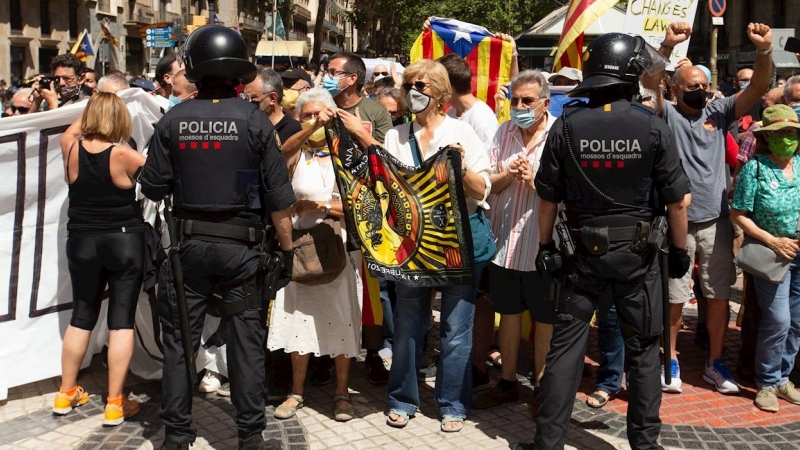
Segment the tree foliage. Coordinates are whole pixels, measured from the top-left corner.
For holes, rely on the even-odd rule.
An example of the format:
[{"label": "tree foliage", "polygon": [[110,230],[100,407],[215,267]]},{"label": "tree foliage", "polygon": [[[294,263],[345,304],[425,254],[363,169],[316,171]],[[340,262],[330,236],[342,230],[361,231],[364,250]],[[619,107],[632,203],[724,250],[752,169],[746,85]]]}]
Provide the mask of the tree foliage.
[{"label": "tree foliage", "polygon": [[359,33],[358,51],[379,54],[408,53],[411,46],[421,31],[421,26],[428,16],[447,17],[483,26],[494,32],[502,32],[515,35],[531,26],[550,12],[564,4],[568,0],[461,0],[453,1],[431,0],[354,0],[350,19]]}]

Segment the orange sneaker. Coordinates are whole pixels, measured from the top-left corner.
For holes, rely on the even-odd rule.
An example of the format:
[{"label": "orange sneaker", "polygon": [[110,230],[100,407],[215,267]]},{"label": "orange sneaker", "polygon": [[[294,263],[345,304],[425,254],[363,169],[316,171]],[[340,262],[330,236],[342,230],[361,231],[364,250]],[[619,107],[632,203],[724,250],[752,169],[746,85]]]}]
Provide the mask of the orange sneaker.
[{"label": "orange sneaker", "polygon": [[128,400],[126,396],[123,395],[121,401],[121,407],[115,399],[108,399],[108,403],[106,404],[103,425],[108,426],[115,426],[123,423],[125,419],[135,416],[141,411],[138,402],[132,400]]},{"label": "orange sneaker", "polygon": [[77,386],[73,395],[69,395],[66,391],[60,390],[55,399],[52,411],[54,414],[63,415],[67,414],[72,411],[74,407],[77,407],[88,403],[89,397],[85,390],[81,387]]}]

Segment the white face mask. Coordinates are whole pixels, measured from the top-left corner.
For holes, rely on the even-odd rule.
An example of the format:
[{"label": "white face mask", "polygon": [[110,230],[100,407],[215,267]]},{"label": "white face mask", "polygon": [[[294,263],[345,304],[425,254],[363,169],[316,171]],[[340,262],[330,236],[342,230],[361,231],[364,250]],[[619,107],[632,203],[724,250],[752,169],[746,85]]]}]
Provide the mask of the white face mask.
[{"label": "white face mask", "polygon": [[415,89],[411,89],[407,94],[406,100],[408,105],[409,111],[412,113],[417,114],[425,110],[430,105],[431,97]]}]

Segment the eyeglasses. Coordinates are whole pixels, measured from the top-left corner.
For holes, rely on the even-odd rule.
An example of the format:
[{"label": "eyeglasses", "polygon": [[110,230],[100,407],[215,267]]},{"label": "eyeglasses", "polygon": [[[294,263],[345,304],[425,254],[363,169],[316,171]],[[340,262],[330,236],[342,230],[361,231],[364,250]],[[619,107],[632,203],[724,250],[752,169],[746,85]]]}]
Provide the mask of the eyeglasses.
[{"label": "eyeglasses", "polygon": [[261,100],[255,100],[255,99],[265,95],[269,95],[269,93],[262,92],[260,93],[254,94],[249,94],[243,92],[239,93],[239,98],[240,98],[249,102],[257,102]]},{"label": "eyeglasses", "polygon": [[327,74],[331,76],[331,77],[335,77],[338,75],[351,75],[351,73],[344,70],[339,70],[331,68],[327,70]]},{"label": "eyeglasses", "polygon": [[50,78],[57,82],[62,79],[65,83],[70,83],[78,77],[76,76],[52,76]]},{"label": "eyeglasses", "polygon": [[27,107],[17,106],[11,105],[10,108],[12,112],[12,114],[18,111],[19,111],[20,114],[27,114],[31,108]]},{"label": "eyeglasses", "polygon": [[429,85],[430,87],[430,83],[425,83],[422,81],[416,81],[413,83],[404,83],[402,84],[402,88],[407,92],[408,92],[413,88],[420,92],[424,91]]},{"label": "eyeglasses", "polygon": [[373,76],[387,76],[390,74],[387,72],[373,72]]},{"label": "eyeglasses", "polygon": [[511,97],[510,102],[510,107],[516,107],[522,101],[522,105],[531,108],[537,101],[541,100],[535,98],[529,97],[525,97],[521,98],[517,97]]}]

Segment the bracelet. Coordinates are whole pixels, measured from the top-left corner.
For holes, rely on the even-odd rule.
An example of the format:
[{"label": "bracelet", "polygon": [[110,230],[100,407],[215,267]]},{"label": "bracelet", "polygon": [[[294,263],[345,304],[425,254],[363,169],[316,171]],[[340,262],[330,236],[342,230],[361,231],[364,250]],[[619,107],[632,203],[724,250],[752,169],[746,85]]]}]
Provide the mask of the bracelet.
[{"label": "bracelet", "polygon": [[768,56],[772,54],[773,48],[771,45],[767,50],[758,50],[756,51],[757,55],[764,56]]},{"label": "bracelet", "polygon": [[669,50],[673,50],[674,48],[674,46],[672,46],[668,45],[663,42],[660,45],[660,47],[668,48]]}]

